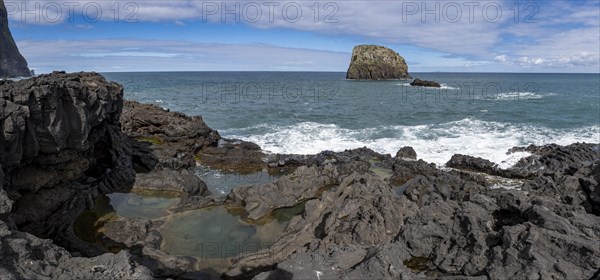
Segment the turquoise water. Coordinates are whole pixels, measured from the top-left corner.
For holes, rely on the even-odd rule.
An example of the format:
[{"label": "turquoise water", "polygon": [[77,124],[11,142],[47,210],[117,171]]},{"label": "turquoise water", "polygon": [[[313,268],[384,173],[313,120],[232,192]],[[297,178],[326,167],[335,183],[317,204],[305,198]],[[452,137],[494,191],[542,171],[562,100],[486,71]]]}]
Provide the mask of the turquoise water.
[{"label": "turquoise water", "polygon": [[484,157],[507,167],[525,154],[506,155],[506,151],[513,146],[551,143],[568,144],[576,142],[600,142],[600,74],[499,74],[467,73],[412,73],[414,77],[439,81],[444,87],[438,90],[409,87],[409,81],[345,81],[345,73],[287,72],[187,72],[182,73],[106,73],[107,78],[123,84],[126,90],[125,98],[153,104],[192,115],[202,115],[209,126],[218,130],[223,136],[239,138],[255,142],[267,151],[289,153],[316,153],[322,150],[340,150],[366,146],[382,153],[394,153],[402,146],[413,146],[420,158],[443,165],[455,152]]},{"label": "turquoise water", "polygon": [[204,259],[235,257],[240,254],[252,252],[269,247],[274,243],[287,225],[287,221],[280,222],[273,220],[261,225],[249,225],[242,222],[238,217],[231,214],[223,207],[214,207],[216,208],[189,211],[177,214],[170,218],[160,230],[164,238],[162,248],[166,252],[173,255],[194,256]]},{"label": "turquoise water", "polygon": [[110,204],[116,213],[121,216],[127,218],[156,219],[162,218],[168,214],[168,209],[174,207],[179,202],[179,198],[161,197],[156,197],[144,196],[133,193],[112,193],[107,195],[110,200]]},{"label": "turquoise water", "polygon": [[229,172],[220,170],[216,170],[201,166],[196,168],[196,175],[202,179],[206,183],[207,187],[213,194],[226,195],[234,188],[241,185],[264,184],[269,183],[276,180],[278,177],[270,175],[268,172],[264,171],[247,174],[241,174],[233,172]]}]

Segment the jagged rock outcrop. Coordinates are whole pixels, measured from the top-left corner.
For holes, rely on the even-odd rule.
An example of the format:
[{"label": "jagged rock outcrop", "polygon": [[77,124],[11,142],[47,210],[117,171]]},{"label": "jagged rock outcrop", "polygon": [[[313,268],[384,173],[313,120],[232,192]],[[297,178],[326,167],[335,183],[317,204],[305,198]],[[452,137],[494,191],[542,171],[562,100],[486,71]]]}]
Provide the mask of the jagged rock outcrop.
[{"label": "jagged rock outcrop", "polygon": [[[596,279],[600,273],[600,217],[598,213],[598,180],[600,173],[600,155],[596,154],[598,144],[575,144],[568,146],[529,147],[531,151],[541,151],[543,160],[537,155],[521,160],[525,162],[536,161],[545,172],[535,179],[525,181],[523,188],[526,192],[516,190],[490,189],[483,178],[468,174],[442,170],[424,162],[395,157],[393,161],[393,175],[389,182],[369,169],[352,169],[350,173],[339,172],[340,180],[321,194],[307,201],[303,215],[294,217],[278,241],[270,249],[238,257],[226,275],[232,278],[255,275],[254,279],[378,279],[527,279],[534,277],[540,279]],[[456,156],[457,167],[482,167],[487,172],[490,165],[486,160]],[[262,209],[277,209],[279,200],[263,200]],[[355,160],[368,162],[369,158],[357,156]],[[328,164],[316,168],[324,172]],[[306,188],[294,187],[300,194]],[[237,192],[238,201],[244,198]],[[567,164],[559,164],[560,158]],[[249,198],[256,197],[247,192]]]},{"label": "jagged rock outcrop", "polygon": [[346,79],[359,80],[375,80],[398,79],[406,79],[410,78],[408,71],[408,67],[403,57],[394,51],[386,47],[371,45],[359,45],[353,48],[352,56],[349,68],[347,72]]},{"label": "jagged rock outcrop", "polygon": [[462,170],[482,173],[495,176],[499,176],[505,178],[521,179],[532,178],[537,175],[522,168],[516,168],[502,169],[496,164],[488,160],[482,158],[469,156],[468,155],[454,154],[451,158],[446,164],[447,167],[454,168]]},{"label": "jagged rock outcrop", "polygon": [[[145,141],[151,143],[155,146],[176,151],[179,158],[188,157],[193,158],[196,153],[206,146],[216,146],[218,142],[221,138],[218,132],[208,127],[200,116],[196,116],[190,117],[178,112],[171,112],[154,105],[147,104],[143,104],[133,101],[125,101],[122,117],[122,129],[124,133],[141,141]],[[170,168],[169,164],[161,161],[160,164]]]},{"label": "jagged rock outcrop", "polygon": [[441,88],[441,85],[438,83],[434,81],[423,80],[419,79],[414,79],[410,84],[411,86],[428,87]]},{"label": "jagged rock outcrop", "polygon": [[[123,87],[117,84],[108,82],[100,75],[93,73],[67,74],[63,72],[55,73],[17,82],[9,81],[0,81],[0,175],[0,203],[3,213],[0,217],[6,227],[0,240],[3,254],[1,264],[6,273],[17,278],[94,278],[105,279],[127,277],[150,278],[148,270],[140,266],[125,252],[117,255],[111,254],[93,259],[72,258],[65,250],[37,237],[50,238],[59,245],[71,250],[86,254],[96,255],[100,252],[80,241],[74,234],[72,225],[79,213],[94,205],[94,198],[102,193],[130,190],[135,178],[134,165],[149,170],[153,168],[152,155],[120,131],[119,119],[123,103]],[[32,233],[38,237],[30,236],[20,231]],[[15,248],[9,249],[9,244],[15,244]]]},{"label": "jagged rock outcrop", "polygon": [[75,257],[65,249],[57,246],[50,240],[38,238],[30,234],[9,229],[6,223],[0,221],[0,275],[0,279],[38,279],[42,280],[59,279],[101,279],[105,280],[122,279],[154,279],[150,271],[145,267],[133,262],[131,254],[125,251],[115,254],[108,253],[92,258]]},{"label": "jagged rock outcrop", "polygon": [[[303,206],[303,213],[293,216],[284,231],[270,248],[234,257],[225,277],[235,279],[595,279],[600,275],[600,144],[546,145],[512,149],[533,153],[505,170],[484,159],[456,154],[448,164],[453,170],[442,169],[417,158],[414,149],[404,146],[395,156],[379,154],[366,148],[336,152],[327,151],[314,155],[263,155],[256,144],[221,138],[198,118],[135,104],[127,114],[128,120],[120,120],[122,107],[122,87],[93,73],[66,74],[58,72],[28,80],[0,82],[0,277],[11,279],[146,279],[151,277],[193,279],[208,277],[207,271],[198,271],[198,259],[187,256],[170,256],[160,250],[162,237],[157,228],[165,221],[122,218],[104,221],[103,239],[126,251],[111,255],[91,244],[83,244],[73,233],[73,221],[80,212],[95,206],[94,198],[103,193],[136,189],[182,193],[180,211],[217,204],[241,211],[246,221],[259,223],[271,218],[275,210]],[[234,161],[246,154],[261,154],[261,166],[287,173],[272,182],[236,187],[228,196],[207,198],[204,183],[186,169],[196,161],[193,155],[208,156],[215,165],[236,167]],[[490,188],[489,175],[520,178],[520,190]],[[143,141],[135,141],[122,131]],[[93,258],[76,257],[80,254]]]},{"label": "jagged rock outcrop", "polygon": [[125,101],[122,120],[122,131],[132,137],[151,144],[151,148],[158,157],[159,161],[158,167],[176,169],[188,168],[195,166],[197,162],[203,165],[218,169],[248,173],[259,171],[267,167],[263,160],[265,156],[258,145],[240,140],[221,138],[218,132],[208,127],[200,116],[190,117],[178,112],[171,112],[154,105],[144,104],[133,101]]},{"label": "jagged rock outcrop", "polygon": [[4,4],[4,0],[0,0],[0,78],[5,77],[15,77],[19,76],[26,77],[30,76],[31,72],[28,68],[26,60],[20,53],[9,29],[8,22],[7,11]]}]

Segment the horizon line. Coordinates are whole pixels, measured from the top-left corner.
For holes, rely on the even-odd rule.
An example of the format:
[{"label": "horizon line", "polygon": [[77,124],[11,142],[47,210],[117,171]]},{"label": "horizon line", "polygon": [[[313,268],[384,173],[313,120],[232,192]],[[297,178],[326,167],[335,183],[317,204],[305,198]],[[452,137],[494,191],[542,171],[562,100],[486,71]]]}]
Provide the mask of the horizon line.
[{"label": "horizon line", "polygon": [[[308,70],[166,70],[162,71],[79,71],[82,72],[113,73],[198,73],[221,72],[225,73],[230,72],[265,72],[298,73],[346,73],[346,71],[330,71]],[[417,71],[409,73],[435,74],[436,73],[463,74],[600,74],[600,72],[481,72],[475,71],[471,72],[449,71]],[[53,72],[51,72],[38,74],[49,74]],[[58,71],[63,71],[61,70],[55,70]]]}]

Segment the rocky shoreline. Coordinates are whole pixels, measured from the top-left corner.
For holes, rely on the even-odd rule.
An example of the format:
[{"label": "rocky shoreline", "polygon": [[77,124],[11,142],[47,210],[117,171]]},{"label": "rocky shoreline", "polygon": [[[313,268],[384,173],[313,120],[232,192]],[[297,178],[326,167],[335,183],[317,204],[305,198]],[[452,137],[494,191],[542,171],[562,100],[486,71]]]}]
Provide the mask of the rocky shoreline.
[{"label": "rocky shoreline", "polygon": [[[411,147],[400,147],[396,156],[379,154],[366,148],[336,152],[325,151],[315,155],[286,155],[266,153],[253,143],[223,138],[199,117],[191,117],[154,106],[123,100],[123,87],[96,74],[57,72],[18,82],[0,80],[0,279],[210,279],[216,275],[228,279],[600,279],[600,143],[517,147],[508,152],[528,151],[532,155],[503,170],[488,160],[457,154],[442,168],[418,159],[418,155]],[[219,208],[234,212],[248,225],[260,225],[273,218],[279,210],[295,208],[282,231],[270,247],[217,260],[188,256],[171,255],[164,251],[163,227],[171,216],[197,210]],[[103,196],[114,193],[164,193],[177,200],[166,218],[152,219],[100,216],[91,211],[101,206]],[[275,176],[270,182],[239,185],[225,196],[213,193],[194,172],[197,165],[240,174],[262,171]]]}]

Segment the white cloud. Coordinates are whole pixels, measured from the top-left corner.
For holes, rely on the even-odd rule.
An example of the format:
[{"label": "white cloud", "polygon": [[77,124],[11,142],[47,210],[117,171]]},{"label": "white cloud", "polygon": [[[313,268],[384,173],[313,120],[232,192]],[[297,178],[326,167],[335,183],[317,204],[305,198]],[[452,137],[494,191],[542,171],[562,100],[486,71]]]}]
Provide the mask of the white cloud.
[{"label": "white cloud", "polygon": [[497,56],[493,59],[498,62],[505,63],[507,62],[507,56],[505,55],[501,55]]},{"label": "white cloud", "polygon": [[76,56],[90,58],[114,57],[152,57],[167,58],[171,58],[181,55],[179,54],[168,53],[154,52],[142,52],[120,51],[115,52],[111,52],[81,53],[74,54],[71,56]]},{"label": "white cloud", "polygon": [[551,67],[557,69],[561,69],[561,67],[576,68],[580,68],[587,71],[598,71],[600,64],[600,34],[597,27],[577,29],[564,32],[560,32],[539,40],[536,44],[522,45],[512,47],[509,55],[502,55],[496,56],[495,60],[504,63],[525,66],[536,66]]},{"label": "white cloud", "polygon": [[335,52],[319,50],[279,47],[261,44],[229,44],[158,40],[95,40],[75,41],[55,40],[51,41],[31,40],[19,41],[19,46],[22,53],[28,60],[30,66],[40,73],[50,72],[54,70],[77,71],[185,71],[336,71],[346,68],[351,53]]},{"label": "white cloud", "polygon": [[[558,70],[562,67],[579,68],[583,71],[598,71],[598,62],[600,55],[599,37],[600,19],[598,4],[593,1],[558,1],[518,2],[522,5],[533,3],[539,7],[534,17],[536,23],[524,23],[523,19],[533,10],[522,11],[515,19],[514,8],[515,0],[480,1],[473,9],[472,15],[469,6],[472,1],[319,1],[316,7],[314,1],[275,1],[278,5],[269,10],[270,1],[195,1],[191,0],[118,2],[118,6],[112,1],[77,0],[79,11],[84,7],[98,5],[102,11],[102,20],[122,22],[128,20],[147,22],[172,22],[178,25],[206,21],[216,24],[224,21],[228,24],[234,23],[235,16],[222,14],[223,8],[234,8],[236,3],[240,4],[237,12],[241,23],[260,29],[286,28],[330,36],[334,38],[350,36],[356,41],[373,42],[382,44],[414,46],[422,51],[450,54],[466,61],[463,65],[471,66],[489,64],[510,66],[535,67]],[[5,0],[18,10],[24,2],[32,10],[32,3],[40,3],[40,18],[56,18],[56,10],[42,11],[45,4],[56,3],[51,1],[16,1]],[[51,22],[36,22],[14,9],[9,13],[12,21],[18,24],[54,24]],[[248,13],[252,16],[252,12],[244,8],[257,4],[262,9],[259,22],[249,22]],[[284,16],[284,7],[290,7],[290,16],[294,16],[294,7],[300,7],[303,16],[296,21]],[[429,9],[433,8],[439,3],[438,15],[440,22],[435,22],[434,15],[423,13],[423,4]],[[496,3],[503,12],[498,21],[493,20]],[[331,69],[335,64],[338,70],[345,68],[339,61],[327,60],[333,63],[325,68]],[[458,6],[462,16],[455,23],[453,10]],[[69,21],[67,10],[63,9],[61,21]],[[180,53],[166,48],[164,53]],[[411,13],[408,8],[417,8],[416,13]],[[89,28],[94,22],[84,22]],[[214,14],[206,9],[217,9]],[[485,11],[486,5],[492,8]]]}]

